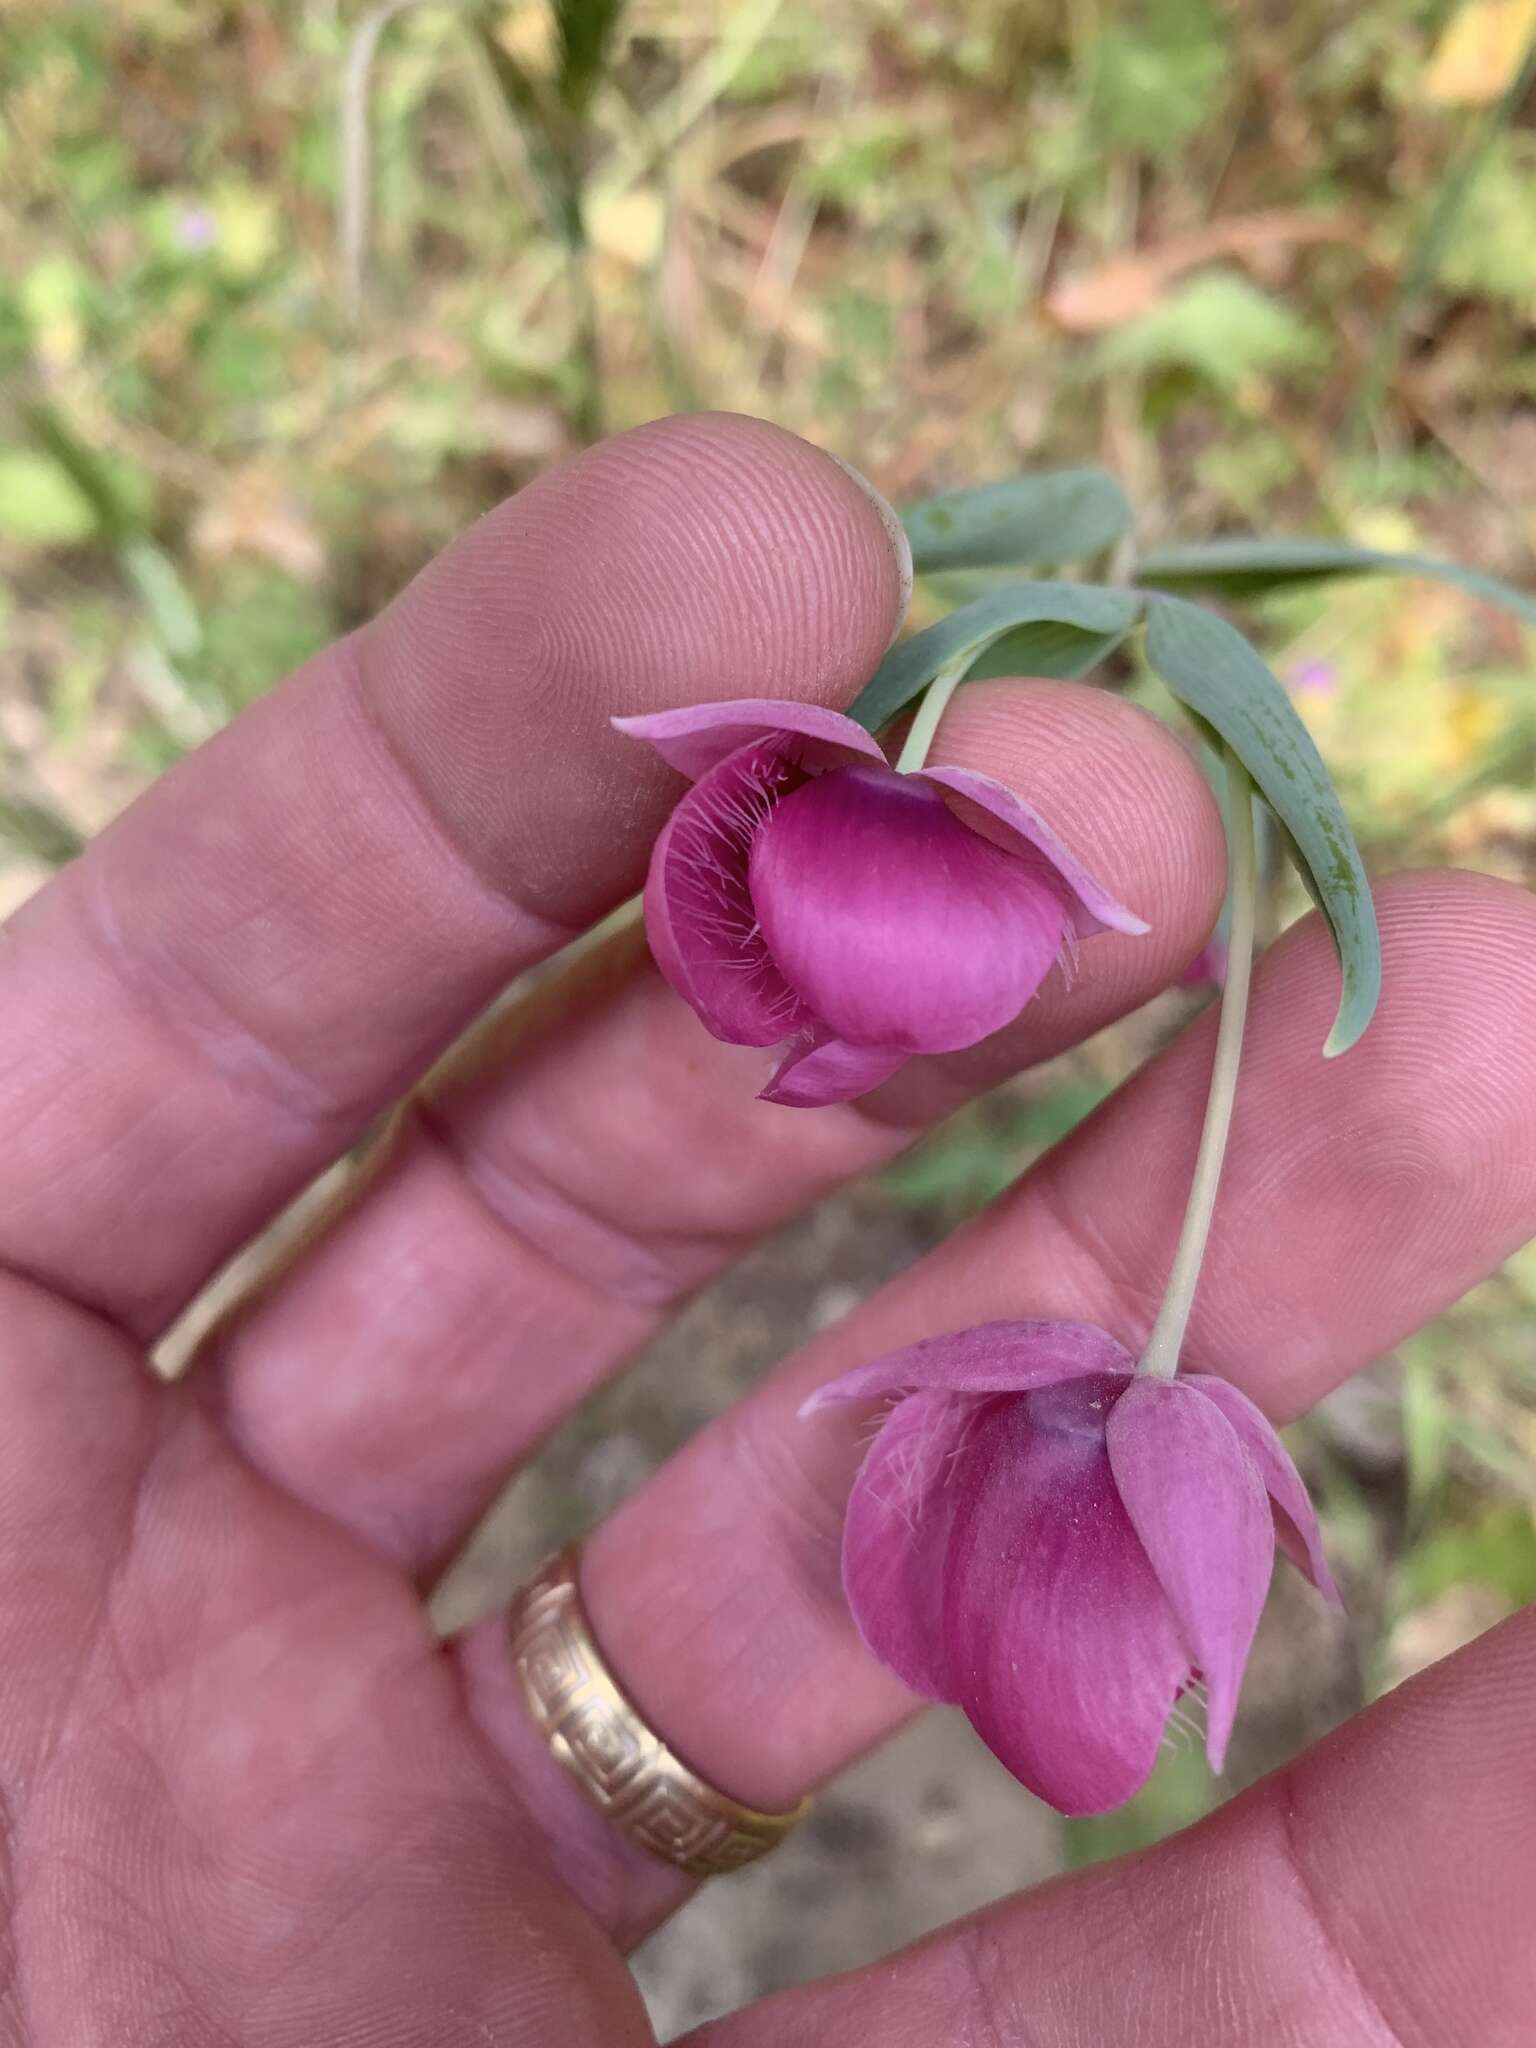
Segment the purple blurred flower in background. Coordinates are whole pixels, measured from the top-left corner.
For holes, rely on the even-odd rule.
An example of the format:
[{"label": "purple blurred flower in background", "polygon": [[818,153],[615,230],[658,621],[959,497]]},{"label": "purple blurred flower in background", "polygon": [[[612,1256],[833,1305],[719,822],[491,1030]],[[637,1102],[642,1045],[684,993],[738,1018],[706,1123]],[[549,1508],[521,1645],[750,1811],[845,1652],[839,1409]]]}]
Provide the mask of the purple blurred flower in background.
[{"label": "purple blurred flower in background", "polygon": [[1337,666],[1322,659],[1308,659],[1293,664],[1286,672],[1285,683],[1294,692],[1309,692],[1322,695],[1331,695],[1337,691],[1341,678]]},{"label": "purple blurred flower in background", "polygon": [[1207,1694],[1207,1752],[1213,1770],[1222,1768],[1244,1666],[1269,1584],[1277,1539],[1325,1597],[1338,1602],[1305,1486],[1270,1423],[1247,1397],[1218,1376],[1138,1377],[1130,1354],[1102,1329],[1062,1322],[999,1322],[923,1342],[860,1367],[825,1386],[803,1408],[896,1397],[864,1460],[848,1503],[842,1570],[851,1611],[870,1650],[921,1696],[960,1704],[985,1742],[1027,1787],[1067,1816],[1104,1812],[1131,1797],[1149,1776],[1179,1696],[1199,1685]]},{"label": "purple blurred flower in background", "polygon": [[214,215],[207,207],[200,205],[187,205],[179,209],[176,221],[177,237],[183,247],[190,251],[201,252],[211,247],[217,238],[217,225]]},{"label": "purple blurred flower in background", "polygon": [[661,971],[716,1037],[739,1045],[790,1045],[763,1095],[799,1107],[852,1099],[887,1079],[912,1055],[968,1048],[1010,1022],[1030,1000],[1065,947],[1107,928],[1135,934],[1147,929],[1088,873],[1030,807],[987,775],[943,766],[899,775],[864,729],[838,713],[798,703],[750,699],[614,720],[619,730],[650,743],[670,764],[695,780],[656,842],[644,901],[649,942]]}]

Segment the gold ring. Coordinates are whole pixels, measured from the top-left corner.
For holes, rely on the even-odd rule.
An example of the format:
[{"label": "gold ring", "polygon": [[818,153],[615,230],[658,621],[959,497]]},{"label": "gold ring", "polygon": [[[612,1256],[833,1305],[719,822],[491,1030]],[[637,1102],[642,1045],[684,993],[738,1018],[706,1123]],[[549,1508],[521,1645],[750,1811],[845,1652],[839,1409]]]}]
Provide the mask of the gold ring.
[{"label": "gold ring", "polygon": [[775,1847],[811,1807],[809,1798],[789,1813],[765,1813],[743,1805],[708,1783],[672,1752],[647,1725],[608,1670],[597,1647],[580,1598],[575,1549],[553,1557],[515,1599],[509,1614],[512,1654],[530,1713],[556,1758],[610,1821],[653,1855],[692,1875],[704,1877],[739,1869]]}]

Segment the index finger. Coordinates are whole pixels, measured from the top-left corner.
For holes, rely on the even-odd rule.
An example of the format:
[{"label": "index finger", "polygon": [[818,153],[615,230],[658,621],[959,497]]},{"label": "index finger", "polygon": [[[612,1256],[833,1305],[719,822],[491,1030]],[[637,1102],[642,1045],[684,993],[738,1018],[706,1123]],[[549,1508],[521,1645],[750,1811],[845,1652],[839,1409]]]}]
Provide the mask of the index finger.
[{"label": "index finger", "polygon": [[617,438],[544,478],[475,526],[367,629],[327,651],[169,774],[5,927],[0,964],[0,1261],[153,1336],[215,1267],[411,1082],[511,976],[585,927],[639,885],[648,847],[677,785],[670,772],[609,730],[610,714],[751,693],[843,704],[874,667],[900,620],[911,563],[889,510],[835,460],[767,424],[721,414],[664,421]]}]

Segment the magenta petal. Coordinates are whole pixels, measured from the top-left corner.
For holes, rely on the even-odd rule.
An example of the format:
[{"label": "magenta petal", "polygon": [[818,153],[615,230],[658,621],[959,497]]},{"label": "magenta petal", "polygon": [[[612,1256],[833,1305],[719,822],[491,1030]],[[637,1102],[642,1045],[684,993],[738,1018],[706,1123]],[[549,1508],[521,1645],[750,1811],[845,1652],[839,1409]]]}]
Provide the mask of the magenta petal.
[{"label": "magenta petal", "polygon": [[1169,1713],[1191,1670],[1174,1615],[1117,1494],[1104,1443],[1102,1409],[1115,1387],[1091,1380],[1038,1395],[989,1402],[973,1426],[966,1454],[967,1484],[950,1537],[945,1589],[945,1638],[959,1699],[983,1740],[1026,1786],[1067,1816],[1103,1812],[1134,1795],[1154,1766]]},{"label": "magenta petal", "polygon": [[733,753],[749,745],[783,742],[780,749],[798,762],[828,767],[867,757],[884,765],[884,757],[876,741],[851,719],[820,706],[783,700],[753,698],[682,707],[649,715],[612,718],[613,727],[626,735],[650,743],[672,767],[696,780]]},{"label": "magenta petal", "polygon": [[955,1698],[942,1627],[944,1574],[952,1523],[968,1479],[963,1462],[968,1432],[984,1402],[931,1390],[900,1401],[883,1423],[864,1460],[849,1498],[842,1551],[843,1586],[855,1621],[870,1651],[919,1695],[934,1699]]},{"label": "magenta petal", "polygon": [[1245,1664],[1272,1576],[1275,1543],[1272,1519],[1261,1475],[1224,1415],[1191,1384],[1143,1376],[1124,1394],[1111,1413],[1106,1434],[1110,1463],[1121,1500],[1182,1629],[1191,1659],[1208,1687],[1207,1752],[1213,1771],[1222,1769]]},{"label": "magenta petal", "polygon": [[1327,1562],[1317,1518],[1304,1482],[1277,1432],[1254,1402],[1231,1383],[1215,1375],[1190,1374],[1188,1384],[1199,1389],[1224,1415],[1257,1468],[1277,1512],[1280,1545],[1328,1601],[1342,1609],[1343,1603]]},{"label": "magenta petal", "polygon": [[802,1418],[834,1403],[868,1401],[887,1395],[928,1388],[957,1393],[995,1393],[1031,1390],[1093,1374],[1132,1376],[1135,1362],[1123,1345],[1099,1327],[1064,1321],[997,1321],[926,1339],[869,1361],[824,1384],[800,1408]]},{"label": "magenta petal", "polygon": [[730,1043],[770,1046],[807,1027],[810,1019],[763,944],[746,877],[752,837],[796,772],[773,747],[747,748],[721,762],[682,798],[654,847],[645,894],[646,929],[653,956],[670,985],[693,1006],[709,1031]]},{"label": "magenta petal", "polygon": [[921,779],[858,766],[824,774],[787,794],[752,842],[750,888],[767,946],[783,975],[832,1034],[850,1041],[916,1053],[953,1051],[972,1045],[1015,1018],[1053,965],[1066,935],[1067,913],[1059,888],[1030,865],[970,832]]},{"label": "magenta petal", "polygon": [[1228,965],[1228,946],[1226,941],[1214,936],[1189,965],[1180,978],[1180,986],[1193,987],[1212,985],[1218,988],[1224,987]]},{"label": "magenta petal", "polygon": [[1037,813],[1003,784],[981,773],[943,767],[924,770],[921,779],[950,791],[978,807],[1006,831],[1008,847],[1017,854],[1027,852],[1043,858],[1045,869],[1061,883],[1074,936],[1084,939],[1106,928],[1133,935],[1146,934],[1150,926],[1117,901],[1085,868]]},{"label": "magenta petal", "polygon": [[907,1062],[907,1054],[878,1047],[858,1047],[836,1038],[820,1036],[813,1032],[790,1049],[761,1093],[762,1100],[788,1106],[815,1107],[851,1100],[874,1089]]}]

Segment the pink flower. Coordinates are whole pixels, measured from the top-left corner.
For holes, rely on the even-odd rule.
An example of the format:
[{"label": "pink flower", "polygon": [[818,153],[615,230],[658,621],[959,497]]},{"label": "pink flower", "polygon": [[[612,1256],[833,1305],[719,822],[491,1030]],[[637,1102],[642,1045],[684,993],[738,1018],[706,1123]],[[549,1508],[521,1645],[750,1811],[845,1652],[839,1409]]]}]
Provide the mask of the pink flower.
[{"label": "pink flower", "polygon": [[948,767],[898,775],[865,730],[837,712],[797,703],[749,699],[614,721],[695,781],[656,842],[644,901],[649,942],[661,971],[716,1037],[741,1045],[790,1045],[763,1095],[778,1103],[809,1106],[850,1099],[886,1080],[910,1055],[968,1048],[1011,1021],[1032,997],[1065,946],[1107,928],[1136,934],[1147,929],[1081,866],[1029,806],[985,775]]},{"label": "pink flower", "polygon": [[1196,1683],[1207,1689],[1207,1750],[1212,1769],[1221,1770],[1243,1671],[1271,1576],[1276,1538],[1328,1599],[1338,1602],[1305,1486],[1273,1428],[1248,1397],[1217,1376],[1137,1377],[1130,1354],[1105,1331],[1069,1322],[999,1322],[923,1342],[860,1367],[823,1387],[803,1409],[895,1395],[850,1494],[843,1549],[844,1590],[871,1652],[922,1696],[961,1704],[983,1740],[1027,1787],[1067,1816],[1103,1812],[1132,1796],[1151,1773],[1174,1702]]},{"label": "pink flower", "polygon": [[1336,665],[1323,660],[1311,659],[1294,664],[1288,671],[1285,679],[1288,687],[1297,692],[1331,695],[1337,692],[1341,679]]},{"label": "pink flower", "polygon": [[1213,937],[1191,963],[1180,978],[1180,986],[1196,988],[1211,985],[1221,988],[1225,983],[1228,961],[1228,943],[1223,937]]}]

